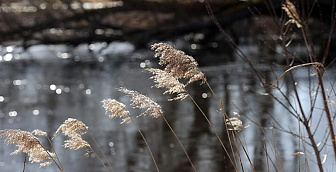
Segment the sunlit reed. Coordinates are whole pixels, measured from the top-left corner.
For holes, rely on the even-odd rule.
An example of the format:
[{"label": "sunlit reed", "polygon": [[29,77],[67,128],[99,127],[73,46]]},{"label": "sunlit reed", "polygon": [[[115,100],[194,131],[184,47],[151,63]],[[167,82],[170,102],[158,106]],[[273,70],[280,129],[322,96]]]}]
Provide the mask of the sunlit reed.
[{"label": "sunlit reed", "polygon": [[156,88],[165,88],[169,89],[167,90],[162,94],[176,94],[176,97],[169,99],[169,101],[178,100],[182,100],[188,97],[188,94],[184,84],[182,84],[179,80],[169,73],[163,70],[159,69],[150,68],[146,70],[154,74],[154,76],[150,77],[156,84],[155,85]]},{"label": "sunlit reed", "polygon": [[205,74],[201,72],[195,59],[191,56],[187,55],[182,51],[176,49],[170,45],[166,43],[157,43],[153,45],[152,46],[152,50],[156,51],[155,52],[155,58],[159,58],[159,63],[161,66],[165,66],[165,71],[172,74],[173,76],[179,78],[177,79],[183,78],[188,80],[189,81],[185,84],[187,85],[191,83],[199,80],[204,82],[205,78]]}]

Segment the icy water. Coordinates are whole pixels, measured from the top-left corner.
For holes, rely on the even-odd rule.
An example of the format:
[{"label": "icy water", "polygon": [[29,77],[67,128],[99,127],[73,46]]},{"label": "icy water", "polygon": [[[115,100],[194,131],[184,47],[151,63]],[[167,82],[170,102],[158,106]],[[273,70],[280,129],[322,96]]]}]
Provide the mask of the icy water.
[{"label": "icy water", "polygon": [[[142,92],[155,100],[162,106],[165,115],[186,148],[197,169],[204,172],[221,171],[234,171],[231,166],[219,142],[202,116],[189,98],[183,101],[171,102],[166,101],[170,96],[162,96],[163,89],[150,88],[154,83],[148,79],[150,75],[142,69],[148,67],[158,67],[151,51],[133,52],[132,46],[126,45],[114,45],[103,52],[70,52],[66,47],[40,46],[34,47],[26,52],[9,50],[11,55],[3,55],[0,64],[0,129],[18,128],[29,131],[36,129],[42,129],[52,135],[61,123],[68,118],[75,118],[82,121],[87,125],[114,168],[116,172],[140,171],[156,171],[144,142],[133,124],[120,124],[121,119],[109,119],[101,105],[100,100],[110,98],[118,100],[126,104],[132,115],[139,115],[141,111],[131,108],[127,97],[115,90],[115,88],[124,87]],[[215,66],[206,66],[201,68],[207,76],[209,81],[217,95],[222,98],[228,114],[232,116],[236,112],[240,114],[246,128],[239,134],[259,172],[267,169],[266,159],[264,154],[262,130],[254,122],[266,128],[271,128],[274,123],[273,118],[285,128],[297,131],[297,121],[291,117],[269,97],[263,94],[263,90],[259,88],[259,83],[251,76],[249,68],[240,59]],[[149,119],[145,117],[140,117],[135,120],[147,139],[161,171],[193,171],[178,143],[162,119]],[[62,148],[63,141],[68,138],[59,135],[52,141],[66,172],[85,172],[104,171],[103,167],[93,153],[85,154],[85,150],[71,151]],[[298,139],[285,133],[266,129],[267,138],[274,138],[276,153],[282,157],[281,167],[286,171],[298,171],[297,156],[290,156],[297,151]],[[224,137],[223,122],[219,107],[207,88],[196,83],[187,87],[189,91],[213,123],[220,136]],[[25,154],[9,155],[17,147],[4,144],[2,139],[0,143],[0,171],[23,171]],[[298,80],[300,95],[305,96],[308,83],[305,70],[298,70],[294,73]],[[25,172],[54,172],[58,171],[56,166],[41,168],[37,165],[26,162]],[[335,78],[334,69],[330,69],[326,78],[326,83],[334,82]],[[333,162],[331,154],[326,160],[327,169],[331,170]],[[264,77],[274,78],[271,71],[263,70]],[[96,148],[91,138],[87,135],[83,136]],[[249,168],[248,159],[242,157],[247,169]],[[323,134],[317,134],[317,138],[323,138]],[[311,152],[309,156],[314,162],[314,157]],[[327,155],[328,151],[323,151],[321,155]],[[292,95],[292,90],[288,89],[287,93]],[[316,167],[312,166],[310,170],[314,172]],[[271,168],[278,163],[272,162]],[[320,103],[316,107],[323,107]],[[223,142],[228,145],[227,139]],[[87,48],[94,49],[94,47],[82,47]]]}]

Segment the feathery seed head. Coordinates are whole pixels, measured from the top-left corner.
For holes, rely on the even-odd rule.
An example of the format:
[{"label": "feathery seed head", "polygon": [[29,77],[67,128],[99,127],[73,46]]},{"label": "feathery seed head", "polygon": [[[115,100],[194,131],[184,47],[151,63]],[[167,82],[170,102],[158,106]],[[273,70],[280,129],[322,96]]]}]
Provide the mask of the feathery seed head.
[{"label": "feathery seed head", "polygon": [[71,139],[70,140],[66,140],[64,145],[63,146],[70,149],[76,150],[80,148],[86,147],[90,147],[89,143],[87,143],[84,139],[83,140],[81,135],[85,134],[88,130],[88,128],[83,122],[76,119],[70,118],[68,118],[68,119],[64,121],[62,125],[60,125],[60,126],[55,133],[53,138],[55,138],[61,131],[63,134],[63,135],[67,136]]},{"label": "feathery seed head", "polygon": [[[16,144],[18,148],[13,153],[12,151],[11,155],[21,153],[27,153],[29,157],[29,161],[33,163],[36,162],[38,163],[55,157],[55,154],[48,151],[43,147],[40,141],[37,137],[34,136],[32,132],[24,131],[22,131],[18,129],[8,129],[6,130],[0,130],[0,138],[5,137],[5,141],[9,144]],[[45,166],[44,163],[40,163],[41,166]],[[49,165],[53,162],[48,162]]]},{"label": "feathery seed head", "polygon": [[49,166],[53,163],[51,161],[47,161],[49,162],[40,163],[40,169],[42,167]]},{"label": "feathery seed head", "polygon": [[122,103],[117,101],[114,99],[105,99],[100,102],[103,104],[102,107],[105,108],[106,114],[110,112],[109,118],[119,117],[123,119],[122,120],[121,124],[131,122],[130,114],[129,111],[126,111],[126,105]]},{"label": "feathery seed head", "polygon": [[48,136],[47,133],[41,130],[37,129],[36,129],[31,132],[31,133],[36,136],[43,136],[47,137]]},{"label": "feathery seed head", "polygon": [[154,118],[156,118],[160,117],[163,113],[161,106],[148,97],[135,91],[126,89],[127,88],[119,88],[118,91],[122,92],[129,96],[132,103],[131,105],[136,108],[142,109],[146,109],[145,112],[142,113],[138,116],[150,116]]},{"label": "feathery seed head", "polygon": [[162,94],[164,94],[168,93],[169,94],[177,94],[177,96],[175,98],[171,99],[169,99],[169,101],[176,100],[182,100],[188,97],[187,91],[184,84],[183,84],[176,78],[172,75],[172,74],[160,69],[148,68],[150,69],[145,69],[155,75],[150,78],[151,79],[153,79],[156,84],[155,83],[155,87],[160,88],[165,88],[169,89]]},{"label": "feathery seed head", "polygon": [[71,137],[74,135],[80,134],[81,135],[86,133],[88,129],[88,128],[83,122],[76,119],[70,118],[68,118],[68,119],[64,121],[62,125],[61,124],[55,133],[53,138],[56,137],[61,131],[63,134],[63,135]]},{"label": "feathery seed head", "polygon": [[83,139],[82,138],[81,136],[75,136],[77,137],[73,137],[69,140],[63,141],[66,143],[62,146],[64,146],[64,148],[72,149],[73,150],[77,150],[81,148],[88,147],[90,147],[89,143],[87,142]]},{"label": "feathery seed head", "polygon": [[284,24],[286,25],[290,23],[296,24],[295,25],[299,28],[301,28],[302,27],[300,18],[295,6],[290,0],[286,0],[286,3],[284,4],[282,4],[282,8],[286,13],[289,18],[289,20]]},{"label": "feathery seed head", "polygon": [[187,55],[182,51],[176,49],[166,43],[157,43],[153,45],[151,49],[155,51],[155,55],[154,56],[155,58],[159,58],[159,64],[162,66],[166,65],[165,66],[165,71],[172,74],[175,78],[181,79],[179,78],[189,79],[189,81],[185,84],[187,85],[193,82],[198,81],[200,80],[204,82],[206,78],[205,77],[204,73],[201,72],[195,59],[191,56]]},{"label": "feathery seed head", "polygon": [[239,118],[235,117],[231,117],[233,118],[226,119],[226,124],[227,124],[229,128],[228,130],[232,130],[236,131],[240,132],[239,131],[243,130],[244,126],[243,128],[243,124],[242,122]]}]

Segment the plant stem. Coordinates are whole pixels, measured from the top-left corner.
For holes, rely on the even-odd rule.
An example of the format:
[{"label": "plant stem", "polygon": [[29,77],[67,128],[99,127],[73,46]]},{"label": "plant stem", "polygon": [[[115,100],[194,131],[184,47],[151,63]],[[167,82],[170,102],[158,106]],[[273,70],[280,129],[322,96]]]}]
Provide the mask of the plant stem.
[{"label": "plant stem", "polygon": [[315,141],[314,136],[309,125],[309,122],[304,112],[303,107],[301,103],[300,98],[298,93],[297,88],[294,81],[295,81],[292,72],[290,72],[290,75],[293,82],[294,91],[300,110],[302,115],[303,121],[304,122],[302,122],[305,127],[306,131],[307,131],[308,137],[314,150],[316,159],[317,159],[317,164],[319,168],[320,172],[322,172],[324,171],[322,165],[321,157],[320,156],[320,152],[317,147],[317,145]]},{"label": "plant stem", "polygon": [[172,132],[175,137],[179,143],[188,159],[188,160],[190,163],[194,171],[197,172],[197,171],[188,154],[185,148],[178,137],[175,132],[171,126],[168,122],[164,115],[162,113],[162,117]]},{"label": "plant stem", "polygon": [[23,172],[25,172],[26,162],[26,154],[25,157],[23,164]]},{"label": "plant stem", "polygon": [[[235,145],[237,152],[239,160],[240,165],[242,170],[242,172],[245,172],[243,163],[242,162],[241,156],[238,145],[236,141],[234,131],[233,134],[232,134]],[[228,131],[227,128],[226,131]],[[231,142],[230,145],[232,145]],[[232,147],[231,149],[233,149]]]},{"label": "plant stem", "polygon": [[37,139],[38,142],[43,148],[52,160],[61,172],[65,172],[64,171],[52,156],[47,150],[41,142]]},{"label": "plant stem", "polygon": [[90,136],[98,147],[99,150],[102,154],[104,158],[107,162],[109,166],[110,167],[112,172],[114,172],[114,170],[112,166],[108,160],[105,154],[102,150],[98,143],[97,143],[96,139],[95,139],[90,131],[88,131],[88,132]]},{"label": "plant stem", "polygon": [[330,113],[329,107],[328,104],[327,97],[325,93],[325,90],[323,81],[323,77],[321,72],[320,69],[316,68],[318,74],[319,84],[320,85],[323,99],[324,109],[326,113],[326,115],[328,122],[330,133],[332,141],[333,149],[335,158],[336,160],[336,143],[334,129],[333,125],[332,116]]},{"label": "plant stem", "polygon": [[109,171],[105,164],[104,163],[99,156],[93,149],[90,145],[89,147],[90,149],[95,155],[102,164],[107,171]]},{"label": "plant stem", "polygon": [[[211,93],[216,100],[221,109],[223,117],[223,121],[225,126],[227,135],[228,137],[231,150],[233,158],[236,163],[237,169],[238,167],[238,163],[235,157],[234,150],[232,144],[231,137],[230,139],[230,134],[227,129],[227,125],[226,120],[227,119],[229,118],[225,116],[224,107],[223,101],[219,99],[208,82],[207,83],[207,79],[204,79],[204,81],[209,89]],[[238,148],[237,151],[239,152]],[[233,136],[234,138],[234,135]],[[243,170],[243,167],[242,168]]]},{"label": "plant stem", "polygon": [[[324,172],[323,168],[320,155],[320,151],[319,151],[315,141],[314,136],[309,125],[309,121],[304,112],[303,107],[301,103],[300,97],[298,93],[296,84],[292,71],[289,71],[289,72],[293,87],[296,100],[298,104],[301,114],[303,120],[302,123],[307,131],[308,137],[314,150],[315,155],[320,172]],[[316,60],[316,57],[314,52],[313,45],[312,44],[310,48],[307,40],[307,36],[304,30],[304,28],[301,28],[301,30],[303,37],[308,56],[309,56],[312,63]],[[286,48],[284,40],[282,40],[282,46],[285,51],[286,60],[288,68],[290,66],[287,48]],[[282,35],[280,36],[284,37],[284,33],[282,31],[281,33]],[[304,25],[305,27],[307,26],[305,25]]]},{"label": "plant stem", "polygon": [[48,136],[46,136],[47,139],[50,144],[50,145],[52,149],[55,154],[56,157],[59,164],[62,169],[63,170],[64,170],[59,158],[56,152],[56,150],[55,150],[53,145],[52,142]]},{"label": "plant stem", "polygon": [[237,172],[239,171],[236,166],[236,165],[233,161],[231,157],[229,152],[228,151],[225,147],[222,141],[217,132],[208,118],[203,111],[196,102],[190,95],[189,93],[189,96],[193,102],[199,110],[208,123],[211,128],[215,134],[224,150],[228,157],[231,163]]},{"label": "plant stem", "polygon": [[[205,78],[204,81],[207,85],[212,94],[215,98],[217,102],[221,109],[224,121],[224,124],[227,129],[227,126],[226,119],[230,119],[229,118],[229,117],[224,110],[224,105],[222,101],[220,101],[216,94],[214,92],[210,85],[207,81]],[[245,147],[241,141],[241,140],[238,134],[234,129],[233,132],[233,137],[237,136],[237,138],[243,149],[245,154],[248,159],[252,169],[255,171],[252,161],[249,156],[247,151]],[[228,130],[226,130],[228,137],[230,146],[232,150],[233,157],[236,163],[237,162],[235,156],[233,150],[232,142]],[[229,120],[230,124],[232,125],[231,121]],[[239,154],[239,150],[237,150],[238,152]],[[236,145],[236,142],[235,143]]]},{"label": "plant stem", "polygon": [[138,130],[146,145],[148,149],[154,164],[156,168],[157,172],[159,172],[159,170],[158,166],[156,162],[153,154],[148,143],[140,129],[136,123],[131,116],[128,116],[132,119],[131,120]]}]

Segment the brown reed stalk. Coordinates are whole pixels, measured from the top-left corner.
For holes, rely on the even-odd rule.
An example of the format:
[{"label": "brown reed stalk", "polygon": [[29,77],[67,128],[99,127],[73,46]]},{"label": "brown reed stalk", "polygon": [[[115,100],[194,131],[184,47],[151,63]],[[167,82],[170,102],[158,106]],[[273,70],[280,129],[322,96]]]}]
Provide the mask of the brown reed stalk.
[{"label": "brown reed stalk", "polygon": [[303,67],[312,65],[313,66],[316,68],[316,67],[320,66],[324,68],[323,64],[318,62],[313,62],[309,63],[306,63],[294,66],[291,67],[281,74],[279,78],[278,76],[278,80],[277,78],[276,81],[273,82],[272,87],[274,87],[277,82],[290,71],[291,71],[295,69]]},{"label": "brown reed stalk", "polygon": [[[334,157],[336,160],[336,137],[334,129],[333,121],[332,119],[333,117],[330,111],[330,109],[328,103],[328,99],[326,95],[325,90],[323,78],[323,74],[319,68],[317,67],[315,67],[315,69],[317,73],[318,79],[318,83],[321,89],[321,92],[323,101],[324,109],[327,119],[329,130],[332,142],[332,145],[334,153]],[[309,34],[307,34],[305,30],[309,30],[308,29],[307,25],[303,25],[303,26],[301,29],[302,36],[304,39],[305,46],[310,57],[311,62],[316,62],[319,60],[314,51],[314,47],[313,42]],[[326,57],[321,61],[324,63]],[[328,47],[330,43],[331,42],[329,42]],[[330,35],[332,33],[331,31]],[[322,67],[324,67],[323,64]],[[290,0],[286,0],[288,1]]]},{"label": "brown reed stalk", "polygon": [[[247,157],[253,171],[255,171],[254,166],[250,157],[247,151],[247,150],[241,140],[237,132],[242,130],[243,128],[243,127],[242,123],[237,125],[233,123],[231,119],[227,114],[224,109],[224,105],[222,101],[220,101],[216,94],[214,92],[209,83],[205,80],[205,82],[207,85],[207,86],[211,92],[213,96],[217,101],[217,102],[219,105],[222,112],[223,117],[225,126],[227,129],[229,124],[231,126],[235,129],[231,130],[233,131],[233,137],[237,136],[237,138],[240,144],[241,145],[246,156]],[[227,134],[229,137],[230,146],[232,147],[230,137],[229,131],[227,130],[226,129]],[[236,128],[234,127],[237,126]]]},{"label": "brown reed stalk", "polygon": [[229,152],[228,151],[224,145],[223,142],[219,136],[218,132],[216,130],[209,119],[208,118],[203,111],[199,106],[195,100],[190,96],[189,96],[192,101],[196,106],[201,113],[208,123],[212,130],[215,134],[221,145],[228,157],[231,163],[237,172],[239,171],[235,164],[236,164],[232,159]]},{"label": "brown reed stalk", "polygon": [[26,157],[27,156],[25,156],[23,164],[23,172],[25,172],[26,164],[26,159],[27,161]]},{"label": "brown reed stalk", "polygon": [[[229,125],[233,127],[235,126],[232,122],[229,117],[224,110],[224,105],[222,100],[220,100],[213,90],[209,83],[208,84],[207,80],[204,80],[204,81],[209,89],[211,93],[216,100],[219,105],[222,112],[223,119],[225,126],[225,128],[228,128],[228,124]],[[238,134],[234,132],[236,132],[242,130],[243,127],[242,124],[241,125],[237,125],[240,129],[237,128],[233,130],[233,137],[237,136],[240,144],[244,150],[244,152],[249,161],[250,164],[253,170],[254,170],[254,167],[252,161],[249,156],[247,151],[241,141]],[[230,136],[230,134],[228,130],[226,130],[226,132],[228,136],[230,147],[232,151],[233,156],[234,156],[233,148],[232,143]],[[237,150],[238,154],[239,157],[239,150]],[[234,142],[235,144],[238,142]],[[236,159],[235,158],[235,157],[232,158]]]},{"label": "brown reed stalk", "polygon": [[149,151],[151,157],[153,161],[156,168],[157,172],[159,172],[159,169],[156,161],[149,145],[146,138],[145,137],[139,127],[131,116],[130,117],[132,122],[136,127],[139,133],[143,139]]},{"label": "brown reed stalk", "polygon": [[96,140],[93,136],[91,132],[89,130],[88,132],[90,136],[97,146],[99,150],[103,156],[103,157],[107,162],[112,172],[114,172],[114,170],[111,164],[108,160],[105,154],[102,150],[100,146]]},{"label": "brown reed stalk", "polygon": [[[231,139],[231,135],[229,131],[227,130],[228,126],[227,127],[228,123],[226,121],[227,119],[224,114],[225,113],[221,113],[223,114],[223,122],[226,130],[225,130],[229,140],[229,144],[231,149],[232,155],[234,159],[235,163],[236,162],[238,161],[236,160],[233,146]],[[221,103],[220,106],[221,109],[224,110],[224,104],[222,99],[220,102]],[[218,96],[212,93],[216,99],[217,100],[219,101],[220,100],[216,97]],[[237,149],[238,156],[240,156],[240,151]],[[208,86],[210,89],[211,90],[212,90],[209,84],[206,82]],[[234,139],[234,132],[232,135]],[[242,168],[244,167],[241,164]],[[236,146],[237,148],[237,145]]]},{"label": "brown reed stalk", "polygon": [[297,86],[295,81],[293,73],[291,71],[289,72],[292,83],[293,88],[294,90],[295,98],[298,104],[299,109],[301,114],[300,120],[304,126],[307,132],[308,136],[309,139],[313,148],[317,162],[317,164],[319,168],[320,172],[322,172],[324,171],[323,168],[321,161],[320,152],[316,144],[316,142],[314,138],[314,136],[312,132],[310,127],[308,118],[307,118],[303,109],[303,108],[300,97],[297,90]]},{"label": "brown reed stalk", "polygon": [[[299,15],[296,10],[294,5],[287,2],[291,1],[287,0],[283,7],[287,7],[287,8],[291,7],[291,9],[284,9],[289,17],[291,21],[284,24],[280,24],[278,25],[281,27],[280,32],[281,38],[285,38],[284,33],[288,31],[283,32],[282,28],[286,25],[285,24],[292,23],[296,24],[297,26],[301,28],[302,33],[305,44],[306,44],[307,54],[310,58],[311,62],[318,62],[316,54],[314,51],[314,47],[312,43],[312,39],[310,37],[308,28],[305,22],[299,21],[299,17],[295,16],[295,11]],[[317,148],[315,140],[312,132],[309,126],[309,119],[306,118],[302,110],[302,106],[299,95],[298,96],[294,78],[290,73],[292,82],[294,88],[295,98],[299,106],[300,112],[295,112],[297,113],[293,115],[298,117],[300,122],[301,122],[307,131],[308,137],[314,150],[317,161],[318,166],[321,172],[323,170],[321,162],[320,152]],[[206,6],[209,14],[220,31],[225,36],[232,47],[238,55],[240,57],[248,64],[255,73],[258,78],[261,82],[264,88],[268,88],[268,85],[263,81],[261,76],[248,58],[244,54],[223,29],[218,22],[213,13],[208,1],[206,0]],[[330,117],[331,117],[329,108],[328,108],[326,103],[327,101],[322,94],[323,99],[325,108],[324,109],[327,116],[329,128],[330,132],[333,131],[333,126],[330,122],[332,121]],[[285,48],[289,45],[283,41],[286,39],[281,39],[282,44],[281,45],[284,49],[285,54],[287,63],[289,66],[288,59],[288,55],[289,51]],[[278,101],[278,99],[268,91],[266,92],[283,106],[288,110],[284,104]],[[320,74],[319,83],[320,87],[322,87],[321,84],[324,81]],[[333,26],[335,22],[332,18]],[[334,150],[335,157],[336,156],[335,149]],[[329,47],[330,42],[329,40],[328,45]],[[298,26],[299,23],[302,27]],[[266,5],[268,3],[265,1]],[[301,114],[302,118],[299,115]],[[292,113],[291,111],[288,112]],[[332,33],[332,31],[329,32]],[[334,7],[333,8],[334,11]]]},{"label": "brown reed stalk", "polygon": [[[239,163],[243,172],[245,171],[244,168],[244,166],[242,162],[241,156],[238,145],[235,138],[234,133],[232,135],[234,136],[232,137],[234,142],[235,148],[236,149],[239,160]],[[233,156],[234,160],[238,163],[236,159],[234,153]],[[233,143],[230,143],[230,147],[232,144]],[[231,148],[232,150],[233,152],[233,148]],[[230,136],[231,135],[227,136],[230,137]]]},{"label": "brown reed stalk", "polygon": [[265,152],[266,161],[267,165],[267,171],[269,172],[270,171],[269,158],[270,158],[267,150],[267,141],[265,137],[264,142],[261,141],[262,146],[263,145]]},{"label": "brown reed stalk", "polygon": [[[294,92],[302,115],[303,121],[304,119],[303,124],[305,127],[307,131],[308,136],[310,140],[316,156],[318,166],[320,171],[323,172],[324,170],[323,168],[319,150],[317,147],[316,142],[312,133],[309,125],[309,121],[305,115],[297,90],[296,84],[294,84],[294,78],[292,73],[290,71],[290,76],[293,82]],[[335,139],[334,127],[333,126],[332,117],[329,110],[328,104],[326,103],[326,99],[324,87],[323,80],[321,72],[318,67],[315,67],[316,70],[318,74],[318,78],[320,87],[321,87],[322,97],[324,101],[324,108],[329,126],[330,133],[332,140]],[[318,62],[317,56],[315,55],[313,42],[310,37],[307,33],[308,29],[306,23],[303,23],[303,27],[301,29],[302,36],[304,40],[304,44],[307,50],[307,54],[310,58],[311,63],[312,62]],[[333,140],[332,142],[334,153],[335,159],[336,157],[336,144]],[[287,53],[286,56],[287,58]]]},{"label": "brown reed stalk", "polygon": [[195,172],[197,172],[197,171],[194,165],[191,160],[191,159],[188,154],[185,148],[175,132],[172,127],[169,123],[164,115],[162,113],[162,117],[169,128],[172,132],[174,136],[177,140],[184,152],[187,157],[188,160],[192,167]]}]

